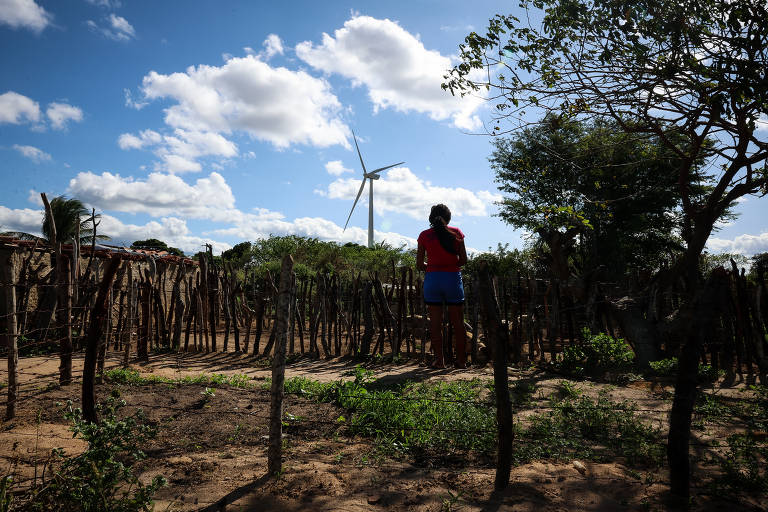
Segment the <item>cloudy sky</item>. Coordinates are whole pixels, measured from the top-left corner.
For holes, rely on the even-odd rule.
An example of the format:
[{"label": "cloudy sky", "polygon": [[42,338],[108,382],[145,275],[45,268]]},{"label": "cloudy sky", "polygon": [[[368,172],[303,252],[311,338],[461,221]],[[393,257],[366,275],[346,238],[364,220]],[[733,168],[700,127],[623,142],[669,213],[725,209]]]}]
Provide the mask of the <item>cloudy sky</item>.
[{"label": "cloudy sky", "polygon": [[[104,214],[100,229],[119,243],[157,237],[192,254],[209,242],[220,251],[241,241],[277,234],[296,234],[343,242],[367,243],[367,189],[345,230],[344,225],[360,185],[362,172],[351,134],[355,131],[368,170],[405,160],[404,164],[384,172],[374,188],[376,241],[413,245],[433,203],[448,203],[471,248],[483,250],[502,242],[521,248],[524,239],[494,216],[498,195],[487,160],[491,147],[489,138],[480,134],[490,111],[482,97],[457,99],[439,89],[443,74],[451,66],[464,36],[473,29],[482,29],[493,14],[511,8],[509,2],[429,0],[378,2],[311,2],[80,0],[0,0],[0,175],[0,230],[39,231],[41,217],[40,192],[79,198]],[[752,197],[741,204],[742,217],[716,234],[709,248],[750,253],[768,250],[765,202]]]}]

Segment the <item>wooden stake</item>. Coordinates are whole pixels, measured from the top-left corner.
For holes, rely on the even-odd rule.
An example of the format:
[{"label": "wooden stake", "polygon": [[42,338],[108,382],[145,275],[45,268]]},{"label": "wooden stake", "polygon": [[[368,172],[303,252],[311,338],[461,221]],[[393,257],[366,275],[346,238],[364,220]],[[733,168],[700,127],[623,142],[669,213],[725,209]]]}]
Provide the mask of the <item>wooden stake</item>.
[{"label": "wooden stake", "polygon": [[268,457],[268,475],[278,475],[282,469],[282,430],[286,345],[288,334],[290,307],[293,260],[290,255],[285,255],[282,260],[277,307],[277,316],[274,328],[278,332],[275,344],[275,350],[272,365],[271,400]]}]

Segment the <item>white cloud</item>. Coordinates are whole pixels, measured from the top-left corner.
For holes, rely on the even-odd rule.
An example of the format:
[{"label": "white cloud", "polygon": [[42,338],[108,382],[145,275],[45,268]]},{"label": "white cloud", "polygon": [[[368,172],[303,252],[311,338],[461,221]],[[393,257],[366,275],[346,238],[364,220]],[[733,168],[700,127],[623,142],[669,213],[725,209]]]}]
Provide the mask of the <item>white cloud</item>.
[{"label": "white cloud", "polygon": [[724,239],[711,236],[707,243],[707,248],[713,252],[720,253],[724,252],[731,253],[737,253],[749,256],[763,252],[768,252],[768,232],[764,232],[758,235],[744,234],[736,236],[734,239]]},{"label": "white cloud", "polygon": [[279,148],[286,148],[293,144],[305,144],[317,147],[325,147],[338,144],[348,147],[347,137],[350,132],[339,116],[341,105],[325,80],[315,78],[303,71],[292,71],[282,67],[274,68],[252,55],[240,58],[232,58],[220,67],[204,65],[189,68],[185,71],[165,75],[152,71],[143,78],[142,90],[147,100],[167,98],[177,102],[165,110],[165,122],[173,128],[197,132],[230,133],[234,131],[244,131],[254,138],[267,141]]},{"label": "white cloud", "polygon": [[[343,227],[330,220],[318,217],[304,217],[288,221],[282,213],[264,209],[255,209],[250,212],[242,212],[235,207],[235,200],[231,189],[221,175],[215,172],[189,185],[176,175],[152,173],[144,181],[105,172],[100,175],[84,171],[70,181],[68,193],[99,209],[131,213],[146,213],[154,217],[163,218],[162,222],[132,227],[114,222],[104,224],[103,232],[113,237],[133,240],[152,236],[167,241],[174,240],[181,249],[202,243],[200,239],[189,236],[186,227],[166,220],[181,217],[188,219],[203,219],[223,224],[227,227],[213,231],[213,235],[233,237],[245,240],[267,237],[271,234],[280,235],[292,234],[343,242],[367,243],[367,230],[351,226],[344,232]],[[391,232],[377,231],[374,236],[378,242],[384,240],[393,245],[415,246],[415,239]],[[178,227],[174,232],[162,232],[172,227]]]},{"label": "white cloud", "polygon": [[137,101],[133,99],[131,91],[125,87],[124,91],[125,99],[125,105],[130,108],[132,108],[136,110],[140,110],[146,106],[148,102]]},{"label": "white cloud", "polygon": [[[367,245],[367,229],[352,227],[346,229],[332,221],[319,217],[305,217],[297,218],[292,221],[287,221],[281,213],[263,209],[257,209],[255,213],[245,214],[241,220],[233,227],[214,231],[214,233],[224,236],[231,236],[245,240],[252,240],[260,238],[266,238],[272,235],[294,235],[310,237],[342,243],[353,242],[363,245]],[[406,245],[410,247],[416,247],[416,239],[392,232],[374,231],[374,239],[378,242],[384,241],[395,246]]]},{"label": "white cloud", "polygon": [[44,161],[51,161],[51,155],[35,147],[27,145],[21,145],[15,144],[11,146],[25,157],[37,163]]},{"label": "white cloud", "polygon": [[284,51],[283,45],[281,39],[275,34],[269,34],[263,43],[264,49],[263,55],[265,59],[269,59],[275,55],[282,55]]},{"label": "white cloud", "polygon": [[118,138],[118,145],[122,150],[135,149],[140,149],[149,146],[159,144],[163,139],[160,134],[152,130],[147,129],[140,132],[138,136],[129,133],[121,134]]},{"label": "white cloud", "polygon": [[51,23],[52,15],[39,5],[33,0],[0,0],[0,24],[4,24],[14,28],[26,28],[39,33]]},{"label": "white cloud", "polygon": [[54,102],[49,104],[47,109],[46,114],[50,121],[53,128],[58,130],[62,130],[66,128],[66,124],[70,121],[79,122],[83,120],[83,113],[80,108],[64,103],[58,103]]},{"label": "white cloud", "polygon": [[[436,186],[419,178],[406,167],[398,167],[386,172],[374,185],[374,208],[380,215],[388,212],[401,213],[420,220],[427,219],[431,206],[437,203],[444,203],[451,209],[453,217],[462,216],[487,216],[493,203],[500,200],[502,196],[486,191],[475,192],[459,187],[455,188]],[[359,190],[361,181],[356,177],[333,181],[322,194],[332,199],[341,199],[353,201]],[[362,195],[357,208],[367,201],[367,190]]]},{"label": "white cloud", "polygon": [[121,134],[118,138],[118,145],[122,150],[147,148],[155,146],[154,152],[162,160],[155,165],[156,170],[163,170],[173,173],[198,172],[203,168],[196,159],[206,156],[214,156],[228,158],[236,156],[238,152],[236,145],[219,134],[211,132],[199,132],[176,129],[172,135],[162,135],[152,130],[142,130],[139,135],[127,134]]},{"label": "white cloud", "polygon": [[89,172],[81,172],[69,182],[68,193],[99,209],[134,213],[147,213],[154,217],[177,215],[187,218],[207,219],[222,222],[230,221],[238,216],[234,211],[235,200],[231,188],[220,174],[213,172],[206,178],[200,178],[192,185],[186,183],[179,176],[157,173],[152,173],[143,181],[106,172],[99,175]]},{"label": "white cloud", "polygon": [[350,79],[355,86],[365,85],[375,109],[392,108],[398,111],[427,113],[432,119],[440,121],[451,119],[454,125],[463,129],[476,129],[482,124],[475,113],[485,100],[475,97],[457,98],[441,89],[442,78],[452,66],[450,59],[436,51],[426,49],[419,39],[389,19],[377,19],[366,16],[356,16],[345,22],[344,27],[335,31],[333,36],[323,33],[322,44],[315,46],[310,40],[296,45],[296,54],[309,65],[328,73],[336,73]]},{"label": "white cloud", "polygon": [[24,121],[31,122],[37,122],[40,118],[40,111],[39,104],[35,101],[25,96],[12,91],[8,91],[0,96],[0,124],[4,123],[19,124]]},{"label": "white cloud", "polygon": [[106,25],[102,26],[92,20],[87,20],[86,25],[95,32],[100,33],[109,39],[117,41],[128,41],[135,38],[135,29],[125,18],[111,13],[104,21]]},{"label": "white cloud", "polygon": [[118,8],[122,5],[120,0],[85,0],[90,4],[109,9],[114,9]]},{"label": "white cloud", "polygon": [[338,176],[344,173],[350,173],[354,171],[351,169],[345,168],[340,160],[336,160],[334,161],[330,161],[325,164],[326,171],[332,175]]},{"label": "white cloud", "polygon": [[102,214],[101,223],[98,229],[101,233],[108,235],[113,240],[128,243],[141,239],[154,238],[164,241],[169,245],[180,249],[190,255],[203,250],[206,243],[211,244],[217,254],[232,247],[229,243],[192,235],[185,221],[176,217],[164,217],[157,221],[150,221],[143,225],[125,223],[113,216],[106,214]]},{"label": "white cloud", "polygon": [[0,205],[0,232],[7,231],[19,231],[39,235],[41,228],[43,217],[42,209],[10,209]]},{"label": "white cloud", "polygon": [[27,201],[40,207],[43,208],[44,206],[41,196],[39,192],[33,189],[30,189],[29,194],[27,198]]}]

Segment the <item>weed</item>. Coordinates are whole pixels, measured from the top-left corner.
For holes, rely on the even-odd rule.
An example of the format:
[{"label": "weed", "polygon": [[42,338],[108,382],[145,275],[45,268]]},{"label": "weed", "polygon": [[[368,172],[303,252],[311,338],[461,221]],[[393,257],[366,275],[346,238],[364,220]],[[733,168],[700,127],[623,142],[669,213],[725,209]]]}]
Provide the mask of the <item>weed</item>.
[{"label": "weed", "polygon": [[81,410],[73,408],[71,401],[66,404],[64,416],[72,423],[71,428],[75,437],[79,437],[88,443],[88,448],[79,456],[67,456],[61,448],[52,450],[54,460],[52,476],[43,484],[35,486],[28,490],[23,498],[27,510],[40,511],[55,510],[67,512],[85,510],[97,512],[118,511],[128,512],[149,510],[154,493],[167,483],[163,477],[157,476],[147,485],[142,484],[132,471],[132,464],[143,459],[145,455],[139,447],[156,434],[155,429],[148,425],[141,410],[125,418],[118,418],[118,412],[126,403],[114,394],[106,402],[96,407],[101,419],[98,424],[87,423],[83,418]]},{"label": "weed", "polygon": [[715,482],[715,486],[722,490],[763,492],[768,491],[768,471],[765,464],[768,460],[768,445],[757,442],[750,431],[744,434],[737,434],[729,436],[727,440],[730,449],[719,462],[724,474]]},{"label": "weed", "polygon": [[448,495],[442,498],[441,505],[441,511],[446,512],[451,512],[458,503],[463,494],[462,490],[455,493],[449,490]]},{"label": "weed", "polygon": [[521,442],[515,444],[514,458],[521,463],[539,459],[568,459],[572,457],[601,460],[614,453],[625,457],[630,464],[660,465],[664,455],[664,447],[659,430],[645,424],[636,417],[633,404],[626,402],[612,402],[602,393],[596,400],[584,395],[559,399],[554,395],[550,401],[551,411],[532,417],[530,425],[526,429],[517,428]]},{"label": "weed", "polygon": [[[511,396],[513,404],[516,408],[525,408],[533,406],[533,396],[537,388],[537,386],[533,383],[521,380],[517,380],[511,388]],[[493,386],[490,386],[490,390],[493,394]]]},{"label": "weed", "polygon": [[607,372],[622,373],[629,371],[633,366],[634,354],[630,346],[622,338],[615,338],[603,333],[593,334],[587,329],[583,329],[583,336],[585,340],[584,344],[565,347],[561,357],[553,364],[557,369],[567,374],[578,376],[604,376]]},{"label": "weed", "polygon": [[[678,359],[675,357],[649,362],[651,374],[656,376],[665,377],[672,377],[677,374],[678,364]],[[698,369],[698,378],[700,382],[715,382],[720,377],[726,373],[722,370],[716,370],[712,365],[699,364]]]},{"label": "weed", "polygon": [[563,380],[558,383],[557,390],[561,399],[573,399],[577,398],[581,395],[581,391],[571,382],[566,380]]},{"label": "weed", "polygon": [[137,370],[130,368],[115,368],[105,372],[104,376],[107,381],[114,384],[120,384],[136,386],[152,384],[167,384],[171,386],[198,384],[215,387],[228,386],[238,388],[252,388],[257,386],[251,378],[244,374],[225,375],[221,374],[202,374],[194,376],[187,376],[175,379],[161,376],[151,375],[141,375]]}]

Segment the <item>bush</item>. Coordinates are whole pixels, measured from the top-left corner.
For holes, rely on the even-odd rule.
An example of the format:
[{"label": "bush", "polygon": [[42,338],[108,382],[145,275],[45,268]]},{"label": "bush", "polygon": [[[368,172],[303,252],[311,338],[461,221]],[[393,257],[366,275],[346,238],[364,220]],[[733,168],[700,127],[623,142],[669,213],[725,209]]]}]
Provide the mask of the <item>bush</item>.
[{"label": "bush", "polygon": [[70,401],[65,408],[65,417],[72,422],[71,428],[75,437],[79,437],[88,443],[88,448],[81,455],[67,456],[62,449],[54,449],[52,455],[54,459],[52,476],[46,481],[30,490],[21,509],[30,511],[91,512],[135,512],[151,510],[152,499],[155,492],[167,483],[163,477],[157,476],[146,486],[133,473],[132,466],[146,456],[139,447],[156,434],[155,429],[147,424],[141,410],[126,418],[119,418],[117,412],[126,404],[115,393],[106,402],[96,407],[101,419],[97,425],[84,421],[81,409],[74,409]]},{"label": "bush", "polygon": [[621,338],[613,338],[604,333],[592,334],[588,329],[584,329],[583,334],[585,342],[580,345],[566,347],[563,351],[562,355],[554,364],[555,368],[562,372],[579,377],[588,375],[597,377],[602,376],[609,372],[616,373],[624,373],[629,371],[633,368],[634,354],[630,346]]},{"label": "bush", "polygon": [[[649,363],[650,368],[653,375],[665,377],[671,377],[677,375],[678,364],[678,360],[675,356],[671,358],[663,359],[658,361],[654,361]],[[698,378],[700,382],[715,382],[724,373],[723,370],[716,370],[713,366],[709,365],[699,364],[698,369]]]}]

